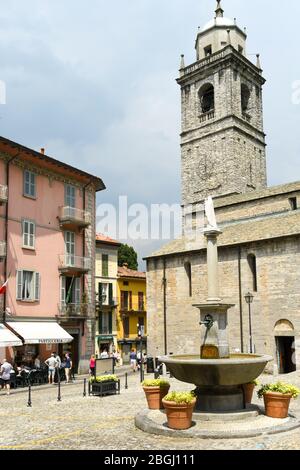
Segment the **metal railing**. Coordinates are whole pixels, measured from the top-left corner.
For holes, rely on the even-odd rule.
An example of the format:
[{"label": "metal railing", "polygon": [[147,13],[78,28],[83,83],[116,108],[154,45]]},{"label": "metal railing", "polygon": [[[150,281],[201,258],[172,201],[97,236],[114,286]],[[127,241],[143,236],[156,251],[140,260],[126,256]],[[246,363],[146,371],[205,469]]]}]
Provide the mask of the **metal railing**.
[{"label": "metal railing", "polygon": [[59,255],[59,268],[62,269],[76,269],[84,271],[90,271],[92,266],[91,262],[91,258],[81,257],[69,254],[65,255]]},{"label": "metal railing", "polygon": [[58,305],[58,307],[59,315],[64,316],[86,316],[88,313],[89,308],[89,304],[85,303],[62,303]]},{"label": "metal railing", "polygon": [[0,258],[5,258],[6,256],[7,251],[6,250],[6,242],[2,241],[0,241]]},{"label": "metal railing", "polygon": [[62,224],[65,220],[65,222],[72,221],[80,224],[81,223],[85,225],[86,224],[91,224],[91,213],[87,211],[67,206],[59,207],[60,211],[59,217]]},{"label": "metal railing", "polygon": [[4,185],[0,185],[0,201],[7,201],[8,197],[8,187]]},{"label": "metal railing", "polygon": [[111,329],[108,327],[102,327],[101,331],[99,331],[99,335],[111,335],[113,334]]}]

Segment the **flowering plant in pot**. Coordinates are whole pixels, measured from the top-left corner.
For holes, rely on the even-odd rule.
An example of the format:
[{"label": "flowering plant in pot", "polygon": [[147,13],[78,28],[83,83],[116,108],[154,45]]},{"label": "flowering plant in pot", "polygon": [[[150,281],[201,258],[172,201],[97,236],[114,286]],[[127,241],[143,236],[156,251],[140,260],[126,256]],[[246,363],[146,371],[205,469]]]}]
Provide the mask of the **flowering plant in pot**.
[{"label": "flowering plant in pot", "polygon": [[149,409],[163,409],[162,399],[167,395],[170,388],[170,384],[167,380],[161,379],[148,379],[143,381],[142,385],[145,393]]},{"label": "flowering plant in pot", "polygon": [[112,382],[118,382],[119,379],[118,378],[116,375],[104,375],[95,377],[94,376],[90,377],[89,382],[91,383],[95,383]]},{"label": "flowering plant in pot", "polygon": [[258,391],[257,394],[259,398],[264,398],[265,408],[266,415],[273,418],[287,418],[289,409],[290,401],[293,398],[297,398],[300,393],[300,389],[292,385],[281,382],[276,383],[263,385]]},{"label": "flowering plant in pot", "polygon": [[251,404],[252,400],[253,394],[255,387],[259,385],[259,381],[257,380],[252,380],[254,381],[242,385],[244,395],[245,403],[246,405]]},{"label": "flowering plant in pot", "polygon": [[196,402],[196,398],[193,392],[172,392],[166,395],[162,401],[165,409],[168,421],[168,427],[172,429],[182,430],[189,429],[192,424],[192,418],[193,412]]}]

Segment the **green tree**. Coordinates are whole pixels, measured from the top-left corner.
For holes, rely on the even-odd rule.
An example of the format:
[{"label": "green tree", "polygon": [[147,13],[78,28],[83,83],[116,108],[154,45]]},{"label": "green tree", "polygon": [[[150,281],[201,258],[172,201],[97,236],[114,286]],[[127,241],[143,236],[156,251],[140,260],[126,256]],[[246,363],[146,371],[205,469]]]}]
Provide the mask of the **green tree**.
[{"label": "green tree", "polygon": [[126,244],[122,244],[119,248],[118,253],[118,264],[119,266],[123,266],[124,262],[128,264],[128,268],[134,270],[138,270],[138,256],[134,248]]}]

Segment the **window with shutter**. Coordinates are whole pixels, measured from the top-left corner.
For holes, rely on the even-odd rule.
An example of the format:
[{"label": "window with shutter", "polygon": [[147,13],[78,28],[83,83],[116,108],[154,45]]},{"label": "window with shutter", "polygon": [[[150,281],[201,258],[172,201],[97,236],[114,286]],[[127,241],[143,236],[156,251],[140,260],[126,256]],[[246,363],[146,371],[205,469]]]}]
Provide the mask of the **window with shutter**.
[{"label": "window with shutter", "polygon": [[23,278],[23,271],[17,271],[17,284],[16,288],[17,296],[17,300],[22,300],[22,296]]},{"label": "window with shutter", "polygon": [[81,303],[81,280],[80,278],[76,278],[75,281],[75,302],[77,305]]},{"label": "window with shutter", "polygon": [[109,274],[108,269],[108,255],[104,254],[102,256],[102,276],[104,277],[108,277]]},{"label": "window with shutter", "polygon": [[70,185],[66,185],[65,188],[65,205],[68,207],[75,208],[76,206],[76,189],[75,187]]},{"label": "window with shutter", "polygon": [[62,276],[61,279],[61,303],[63,306],[66,302],[66,277]]},{"label": "window with shutter", "polygon": [[112,334],[112,313],[107,314],[109,315],[109,320],[108,331],[109,329],[108,334]]},{"label": "window with shutter", "polygon": [[36,272],[35,275],[35,287],[34,285],[35,291],[35,300],[38,301],[40,300],[40,274]]},{"label": "window with shutter", "polygon": [[24,186],[23,190],[24,196],[35,198],[36,196],[36,175],[32,172],[28,170],[25,170],[24,173]]},{"label": "window with shutter", "polygon": [[109,305],[113,305],[113,284],[110,283],[109,286]]},{"label": "window with shutter", "polygon": [[132,293],[130,290],[129,295],[129,309],[132,310]]},{"label": "window with shutter", "polygon": [[35,248],[35,223],[31,221],[25,220],[23,222],[23,247],[28,248]]}]

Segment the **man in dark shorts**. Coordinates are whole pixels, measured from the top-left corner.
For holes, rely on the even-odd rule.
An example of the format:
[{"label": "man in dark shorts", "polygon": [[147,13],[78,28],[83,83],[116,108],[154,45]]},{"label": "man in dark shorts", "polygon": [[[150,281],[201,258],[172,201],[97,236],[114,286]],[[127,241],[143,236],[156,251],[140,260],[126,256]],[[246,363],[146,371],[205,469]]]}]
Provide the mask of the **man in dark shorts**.
[{"label": "man in dark shorts", "polygon": [[10,375],[13,370],[13,368],[11,364],[6,361],[8,360],[4,359],[2,365],[1,364],[0,374],[1,384],[7,391],[7,395],[10,395]]}]

